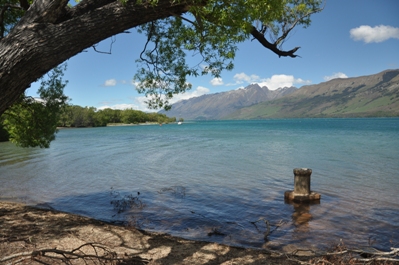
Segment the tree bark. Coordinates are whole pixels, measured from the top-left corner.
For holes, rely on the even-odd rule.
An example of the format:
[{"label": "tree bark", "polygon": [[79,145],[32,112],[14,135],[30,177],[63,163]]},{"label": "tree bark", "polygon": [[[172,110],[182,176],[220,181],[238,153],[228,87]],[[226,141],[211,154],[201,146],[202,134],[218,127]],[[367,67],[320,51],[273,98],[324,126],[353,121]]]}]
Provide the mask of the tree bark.
[{"label": "tree bark", "polygon": [[26,13],[8,35],[0,40],[0,115],[19,98],[19,97],[30,85],[47,72],[71,57],[92,46],[100,41],[129,29],[148,22],[187,12],[191,5],[198,5],[199,1],[192,0],[188,1],[181,1],[159,0],[156,6],[137,5],[135,0],[124,3],[119,0],[84,0],[76,6],[71,8],[67,6],[69,0],[36,0],[29,8]]}]

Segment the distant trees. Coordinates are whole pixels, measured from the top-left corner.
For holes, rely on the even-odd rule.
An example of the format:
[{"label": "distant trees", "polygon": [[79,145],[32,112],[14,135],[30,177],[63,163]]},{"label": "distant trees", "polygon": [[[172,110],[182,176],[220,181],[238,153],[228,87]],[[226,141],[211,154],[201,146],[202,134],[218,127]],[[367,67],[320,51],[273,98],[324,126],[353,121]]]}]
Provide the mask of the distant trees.
[{"label": "distant trees", "polygon": [[142,111],[130,109],[122,110],[106,109],[98,110],[94,107],[83,107],[76,105],[69,105],[64,102],[68,99],[61,97],[62,101],[58,101],[62,93],[58,95],[57,100],[50,104],[51,101],[44,103],[30,97],[23,97],[20,103],[13,105],[4,115],[0,116],[0,142],[10,140],[20,146],[25,147],[49,147],[51,141],[55,139],[55,135],[57,131],[57,127],[96,127],[107,126],[107,124],[136,124],[149,122],[154,123],[167,123],[176,122],[176,117],[168,117],[164,114],[152,113],[146,113]]},{"label": "distant trees", "polygon": [[83,107],[75,105],[68,105],[62,114],[58,123],[58,126],[63,127],[93,127],[106,126],[111,123],[135,124],[148,122],[161,123],[168,123],[177,121],[175,117],[169,118],[165,114],[151,113],[147,113],[137,110],[130,109],[122,110],[114,110],[109,108],[102,110],[97,110],[93,107]]},{"label": "distant trees", "polygon": [[58,126],[63,127],[91,127],[106,126],[106,121],[99,118],[94,107],[83,107],[75,105],[68,105],[64,110],[58,123]]},{"label": "distant trees", "polygon": [[121,118],[123,123],[132,124],[145,122],[147,118],[145,114],[143,112],[131,109],[130,109],[123,111],[123,112],[121,116],[123,117]]}]

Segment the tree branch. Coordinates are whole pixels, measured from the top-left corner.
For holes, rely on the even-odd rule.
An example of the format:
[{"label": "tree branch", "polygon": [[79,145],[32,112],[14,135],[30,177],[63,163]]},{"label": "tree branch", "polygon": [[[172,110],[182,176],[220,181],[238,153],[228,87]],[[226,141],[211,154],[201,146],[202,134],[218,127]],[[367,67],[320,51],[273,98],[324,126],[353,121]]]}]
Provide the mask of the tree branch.
[{"label": "tree branch", "polygon": [[99,8],[116,1],[114,0],[83,0],[77,5],[67,10],[66,14],[65,19],[68,19],[72,17],[77,17],[95,9]]},{"label": "tree branch", "polygon": [[[147,264],[150,260],[142,258],[138,256],[134,256],[118,257],[117,253],[113,251],[107,247],[101,244],[95,243],[86,243],[70,251],[53,248],[54,249],[43,249],[35,250],[31,252],[23,252],[10,255],[0,259],[0,263],[1,262],[11,261],[17,258],[22,258],[19,260],[32,259],[43,264],[47,264],[46,262],[57,260],[61,260],[67,263],[68,265],[71,260],[83,260],[84,264],[87,264],[87,261],[91,261],[95,263],[104,264],[107,262],[114,262],[137,261],[133,264]],[[89,254],[89,252],[93,253],[95,254]]]},{"label": "tree branch", "polygon": [[21,31],[26,27],[31,24],[38,23],[53,23],[55,22],[66,13],[66,7],[68,3],[68,0],[35,0],[33,3],[21,19],[12,30],[10,34]]},{"label": "tree branch", "polygon": [[96,45],[97,47],[97,44],[92,46],[95,52],[96,51],[97,53],[108,54],[112,54],[112,47],[113,45],[116,41],[116,37],[114,36],[111,37],[111,42],[109,50],[109,52],[106,52],[97,50]]},{"label": "tree branch", "polygon": [[[36,0],[18,23],[7,36],[0,40],[0,90],[0,115],[4,112],[19,96],[33,82],[50,70],[66,60],[99,42],[111,36],[124,32],[129,29],[148,22],[187,12],[191,5],[196,5],[198,1],[192,0],[173,2],[169,0],[159,0],[157,5],[150,8],[143,5],[138,5],[135,0],[122,3],[118,0],[98,0],[102,3],[108,2],[110,3],[92,10],[87,7],[83,13],[78,16],[68,17],[72,8],[67,7],[68,0]],[[36,65],[32,71],[25,71],[31,69],[32,65]],[[95,2],[92,0],[88,0],[84,3]]]},{"label": "tree branch", "polygon": [[280,57],[290,57],[294,58],[299,56],[294,54],[300,47],[295,47],[294,49],[287,51],[283,51],[277,48],[277,44],[275,43],[273,44],[268,41],[261,32],[259,32],[253,25],[250,32],[250,34],[256,39],[266,48],[272,51],[278,55]]},{"label": "tree branch", "polygon": [[324,7],[320,9],[316,9],[310,12],[306,13],[298,18],[292,23],[288,29],[286,29],[287,25],[287,23],[284,23],[284,26],[282,27],[283,31],[283,33],[275,42],[276,45],[278,45],[283,41],[284,41],[290,32],[295,28],[298,23],[307,17],[310,17],[310,15],[317,13],[323,10],[324,8]]}]

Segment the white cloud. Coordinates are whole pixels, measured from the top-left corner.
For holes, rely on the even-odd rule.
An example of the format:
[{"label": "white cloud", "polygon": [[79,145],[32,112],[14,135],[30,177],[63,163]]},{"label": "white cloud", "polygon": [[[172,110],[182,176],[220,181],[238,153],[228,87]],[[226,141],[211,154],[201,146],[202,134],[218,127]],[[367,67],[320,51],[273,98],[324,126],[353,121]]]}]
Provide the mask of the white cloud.
[{"label": "white cloud", "polygon": [[[184,93],[178,94],[173,96],[173,98],[168,103],[173,104],[181,100],[190,99],[188,98],[196,97],[209,93],[210,91],[207,87],[198,86],[195,90],[189,90]],[[137,102],[139,110],[144,111],[150,112],[159,111],[159,110],[148,109],[146,103],[144,102],[148,100],[148,98],[144,96],[140,96],[135,98],[135,102]]]},{"label": "white cloud", "polygon": [[350,37],[356,41],[363,41],[366,43],[370,43],[375,42],[377,43],[385,41],[391,38],[394,38],[399,39],[399,28],[394,28],[396,27],[382,25],[373,27],[371,27],[367,25],[363,25],[361,26],[350,30]]},{"label": "white cloud", "polygon": [[295,86],[297,84],[305,85],[306,84],[311,84],[311,80],[304,80],[300,78],[293,78],[295,77],[291,75],[287,75],[281,74],[279,75],[274,75],[270,78],[268,78],[260,80],[262,82],[258,82],[258,85],[262,87],[266,86],[271,90],[275,90],[279,88]]},{"label": "white cloud", "polygon": [[341,72],[337,72],[339,73],[334,73],[330,76],[324,76],[324,80],[327,81],[338,78],[347,78],[349,77],[345,74]]},{"label": "white cloud", "polygon": [[195,90],[188,90],[187,92],[180,94],[174,95],[172,99],[170,101],[172,104],[178,101],[188,99],[194,97],[198,97],[202,95],[206,94],[210,92],[210,89],[207,88],[202,86],[198,86]]},{"label": "white cloud", "polygon": [[260,78],[259,76],[252,74],[253,75],[248,75],[242,72],[234,75],[233,79],[235,79],[233,83],[226,84],[226,86],[240,85],[240,87],[245,87],[247,82],[247,84],[252,84],[256,83],[262,87],[267,86],[271,90],[275,90],[281,87],[289,87],[297,85],[295,84],[300,84],[304,85],[307,84],[311,84],[311,80],[304,80],[300,78],[294,78],[294,76],[281,74],[282,75],[274,75],[269,78]]},{"label": "white cloud", "polygon": [[108,87],[111,86],[115,86],[117,82],[116,79],[109,79],[108,81],[107,79],[103,85],[104,86]]},{"label": "white cloud", "polygon": [[96,108],[99,110],[110,108],[111,109],[117,109],[121,110],[128,109],[138,109],[140,108],[136,105],[134,104],[116,104],[112,105],[104,105],[100,107]]},{"label": "white cloud", "polygon": [[214,78],[209,82],[214,86],[219,86],[224,84],[222,78]]},{"label": "white cloud", "polygon": [[124,85],[130,85],[135,86],[139,83],[135,82],[133,81],[135,80],[131,79],[129,80],[119,80],[115,81],[116,85],[118,83]]},{"label": "white cloud", "polygon": [[195,96],[198,96],[203,95],[209,93],[210,91],[208,88],[200,86],[198,86],[196,90],[195,94],[199,94]]},{"label": "white cloud", "polygon": [[[235,74],[233,78],[234,78],[235,82],[235,84],[233,85],[240,84],[241,84],[245,82],[250,83],[254,83],[259,80],[259,76],[255,75],[250,75],[250,76],[242,72],[242,73]],[[234,84],[229,84],[232,85]]]}]

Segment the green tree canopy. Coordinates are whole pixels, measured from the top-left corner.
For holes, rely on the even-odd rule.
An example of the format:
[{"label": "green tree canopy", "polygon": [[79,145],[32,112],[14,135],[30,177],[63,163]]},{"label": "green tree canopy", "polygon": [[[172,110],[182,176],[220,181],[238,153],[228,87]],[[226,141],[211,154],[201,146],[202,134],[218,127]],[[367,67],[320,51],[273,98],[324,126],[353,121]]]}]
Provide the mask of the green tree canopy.
[{"label": "green tree canopy", "polygon": [[[103,40],[116,34],[123,33],[132,28],[136,28],[147,37],[147,42],[138,56],[139,69],[134,76],[138,91],[147,95],[149,107],[170,109],[169,100],[176,94],[191,88],[188,78],[208,74],[218,77],[225,70],[231,70],[234,66],[234,59],[238,43],[251,39],[256,40],[267,49],[281,57],[297,57],[298,46],[285,51],[282,46],[292,29],[297,26],[309,26],[311,14],[321,11],[322,0],[179,0],[83,0],[74,5],[70,5],[68,0],[0,0],[0,116],[16,102],[21,102],[21,96],[31,84],[50,70],[75,55]],[[201,59],[196,65],[189,65],[186,60],[186,56],[191,56],[197,54]],[[14,129],[16,134],[24,131]],[[32,103],[26,104],[38,107]],[[46,140],[50,137],[43,135]]]},{"label": "green tree canopy", "polygon": [[[222,0],[180,0],[176,1],[166,0],[82,0],[72,7],[67,0],[36,0],[32,2],[25,0],[0,0],[0,59],[0,114],[13,104],[30,84],[54,67],[87,48],[93,46],[100,41],[134,27],[147,36],[148,41],[139,56],[139,62],[142,66],[135,75],[138,84],[138,90],[149,96],[148,103],[152,108],[169,107],[169,99],[175,94],[183,92],[191,87],[186,77],[208,74],[219,76],[223,70],[233,69],[233,62],[237,48],[237,44],[251,38],[258,40],[260,44],[280,56],[297,57],[295,53],[299,47],[284,51],[281,45],[295,26],[301,25],[306,27],[310,22],[310,15],[321,10],[322,0]],[[201,55],[202,61],[196,65],[188,65],[184,57],[194,54]]]},{"label": "green tree canopy", "polygon": [[57,131],[57,124],[60,118],[60,114],[67,103],[68,97],[64,95],[63,90],[67,83],[62,80],[63,72],[67,65],[62,65],[52,70],[48,75],[47,79],[43,78],[39,90],[40,99],[31,98],[21,94],[20,100],[7,110],[2,117],[4,126],[8,133],[11,141],[22,147],[49,147],[51,141],[55,139],[55,134]]}]

